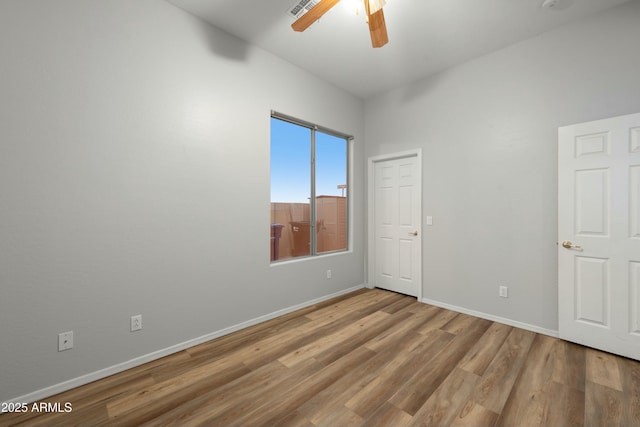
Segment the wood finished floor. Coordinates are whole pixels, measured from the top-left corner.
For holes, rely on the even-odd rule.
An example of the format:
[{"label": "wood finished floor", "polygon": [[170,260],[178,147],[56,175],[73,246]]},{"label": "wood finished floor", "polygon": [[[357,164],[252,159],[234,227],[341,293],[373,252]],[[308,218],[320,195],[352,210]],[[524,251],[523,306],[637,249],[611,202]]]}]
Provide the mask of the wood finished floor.
[{"label": "wood finished floor", "polygon": [[363,290],[309,307],[47,399],[51,402],[72,402],[71,413],[39,415],[35,413],[0,415],[0,426],[105,425],[312,426],[640,426],[640,363],[539,334],[419,303],[413,298],[380,290]]}]

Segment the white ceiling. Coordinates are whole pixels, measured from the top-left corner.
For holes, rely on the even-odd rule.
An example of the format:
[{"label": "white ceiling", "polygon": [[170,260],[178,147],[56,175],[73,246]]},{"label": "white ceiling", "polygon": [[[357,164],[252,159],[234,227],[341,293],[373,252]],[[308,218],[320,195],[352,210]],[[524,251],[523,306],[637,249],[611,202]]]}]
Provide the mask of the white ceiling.
[{"label": "white ceiling", "polygon": [[364,98],[438,72],[455,65],[550,30],[566,23],[591,15],[631,0],[556,0],[556,7],[552,9],[541,8],[543,0],[388,0],[384,11],[390,42],[385,46],[376,50],[371,47],[368,29],[362,14],[358,15],[344,6],[353,0],[343,0],[302,34],[295,32],[290,27],[294,20],[287,15],[288,10],[297,0],[167,0],[223,30],[264,49],[360,97]]}]

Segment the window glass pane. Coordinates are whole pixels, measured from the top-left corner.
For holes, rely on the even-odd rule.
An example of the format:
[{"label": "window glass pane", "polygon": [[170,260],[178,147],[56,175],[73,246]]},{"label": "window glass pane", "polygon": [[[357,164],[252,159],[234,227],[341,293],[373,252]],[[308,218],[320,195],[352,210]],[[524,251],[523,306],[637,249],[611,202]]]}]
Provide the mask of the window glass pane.
[{"label": "window glass pane", "polygon": [[346,250],[347,244],[347,140],[333,136],[317,131],[316,136],[316,166],[315,170],[316,194],[317,253]]},{"label": "window glass pane", "polygon": [[348,249],[348,190],[347,186],[348,168],[348,139],[343,136],[332,136],[333,132],[325,133],[312,124],[274,115],[271,120],[271,260],[275,261],[298,257],[320,254]]},{"label": "window glass pane", "polygon": [[271,118],[271,257],[272,261],[307,255],[311,254],[310,241],[310,224],[311,130],[282,120]]}]

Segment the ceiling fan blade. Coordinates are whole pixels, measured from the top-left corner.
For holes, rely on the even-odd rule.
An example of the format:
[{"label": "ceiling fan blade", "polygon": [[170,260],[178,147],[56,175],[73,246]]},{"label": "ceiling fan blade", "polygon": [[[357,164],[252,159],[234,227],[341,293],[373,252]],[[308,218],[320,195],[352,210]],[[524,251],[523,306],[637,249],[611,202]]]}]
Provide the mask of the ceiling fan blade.
[{"label": "ceiling fan blade", "polygon": [[388,43],[388,35],[387,33],[383,10],[381,9],[370,15],[370,7],[369,0],[365,0],[365,7],[368,19],[368,23],[369,27],[372,45],[375,49],[383,46]]},{"label": "ceiling fan blade", "polygon": [[300,32],[305,30],[312,24],[319,19],[328,11],[341,0],[322,0],[292,24],[292,28],[296,31]]}]

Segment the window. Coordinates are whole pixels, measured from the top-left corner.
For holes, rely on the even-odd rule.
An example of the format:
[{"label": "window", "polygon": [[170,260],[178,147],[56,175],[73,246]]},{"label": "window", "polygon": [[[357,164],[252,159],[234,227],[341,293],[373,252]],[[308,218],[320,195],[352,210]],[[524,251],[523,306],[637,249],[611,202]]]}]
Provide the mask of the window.
[{"label": "window", "polygon": [[348,151],[349,136],[276,113],[271,114],[271,261],[276,261],[348,250]]}]

